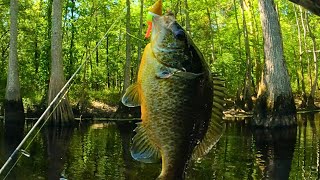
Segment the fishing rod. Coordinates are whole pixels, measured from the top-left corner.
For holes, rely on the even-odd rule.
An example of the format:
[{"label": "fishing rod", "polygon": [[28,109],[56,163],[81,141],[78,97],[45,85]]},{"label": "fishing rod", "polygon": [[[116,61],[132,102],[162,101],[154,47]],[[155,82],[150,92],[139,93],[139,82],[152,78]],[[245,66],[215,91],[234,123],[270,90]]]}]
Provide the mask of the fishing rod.
[{"label": "fishing rod", "polygon": [[[43,124],[40,127],[36,133],[28,144],[25,148],[25,149],[29,149],[28,148],[34,140],[49,119],[53,113],[62,101],[62,100],[71,88],[72,84],[71,84],[65,92],[61,97],[59,101],[55,106],[52,111],[47,117]],[[7,173],[3,180],[5,180],[10,173],[16,165],[22,156],[23,155],[27,157],[30,157],[30,155],[26,150],[20,149],[21,153],[20,155],[10,169]],[[73,83],[75,82],[71,82]]]},{"label": "fishing rod", "polygon": [[[20,143],[17,147],[9,157],[5,163],[1,168],[0,171],[0,175],[2,174],[5,169],[12,160],[13,158],[21,148],[26,141],[32,133],[44,118],[47,113],[48,113],[50,109],[56,102],[60,97],[63,93],[67,88],[68,86],[79,72],[84,65],[91,56],[91,52],[78,68],[66,83],[61,89],[45,110],[40,117],[33,126]],[[119,16],[113,23],[109,28],[105,34],[96,45],[92,52],[94,52],[96,51],[98,47],[102,42],[108,35],[111,30],[114,26],[120,19],[123,16]],[[51,116],[52,112],[50,115]]]}]

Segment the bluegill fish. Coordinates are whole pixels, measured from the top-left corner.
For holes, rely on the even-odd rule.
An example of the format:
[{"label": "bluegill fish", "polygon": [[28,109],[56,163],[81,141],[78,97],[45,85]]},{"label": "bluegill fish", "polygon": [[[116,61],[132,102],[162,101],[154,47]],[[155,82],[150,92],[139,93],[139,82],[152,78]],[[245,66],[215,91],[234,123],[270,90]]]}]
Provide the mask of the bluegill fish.
[{"label": "bluegill fish", "polygon": [[131,150],[131,154],[134,159],[147,163],[157,162],[162,159],[162,169],[158,179],[184,179],[184,173],[190,159],[196,159],[207,153],[218,140],[222,134],[223,130],[222,122],[224,97],[224,82],[217,77],[213,77],[202,55],[191,39],[184,30],[177,22],[173,14],[169,13],[162,16],[154,17],[153,22],[151,41],[145,48],[139,69],[137,82],[128,88],[122,99],[123,104],[130,107],[141,106],[141,117],[142,121],[135,130],[136,134],[133,138],[133,144]]}]

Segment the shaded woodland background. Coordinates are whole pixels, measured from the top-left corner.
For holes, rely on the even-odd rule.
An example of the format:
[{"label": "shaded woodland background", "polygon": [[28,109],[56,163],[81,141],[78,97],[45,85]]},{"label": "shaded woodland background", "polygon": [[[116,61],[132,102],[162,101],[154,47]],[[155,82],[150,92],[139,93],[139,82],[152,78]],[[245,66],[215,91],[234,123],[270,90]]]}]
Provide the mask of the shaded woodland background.
[{"label": "shaded woodland background", "polygon": [[[65,78],[69,79],[85,58],[91,56],[69,90],[69,98],[74,110],[81,112],[89,112],[93,106],[108,110],[119,103],[125,80],[129,78],[129,82],[134,82],[143,48],[149,41],[144,39],[143,35],[146,29],[145,20],[148,7],[152,5],[154,1],[130,1],[130,6],[123,0],[104,1],[96,0],[89,1],[83,0],[65,0],[63,3],[62,22],[63,43],[62,47]],[[218,1],[206,0],[198,1],[176,0],[164,1],[164,9],[170,9],[177,15],[177,19],[189,33],[207,60],[212,70],[226,79],[227,92],[229,101],[228,105],[247,110],[252,110],[244,105],[247,91],[254,98],[257,93],[263,67],[264,56],[262,31],[257,0],[226,0]],[[18,56],[21,93],[25,112],[39,111],[45,107],[47,102],[51,62],[52,0],[30,0],[19,2],[18,27]],[[296,98],[306,100],[299,106],[306,107],[308,97],[318,98],[318,64],[319,48],[320,18],[287,0],[277,0],[275,2],[282,32],[284,47],[284,54],[290,77],[292,90]],[[0,0],[0,101],[4,102],[6,84],[9,50],[10,26],[9,15],[10,0]],[[118,17],[120,20],[95,52],[94,48],[112,24]],[[125,72],[125,63],[130,64],[130,70]],[[126,16],[127,11],[126,6],[130,9],[130,17]],[[0,108],[1,115],[4,109],[1,103]]]}]

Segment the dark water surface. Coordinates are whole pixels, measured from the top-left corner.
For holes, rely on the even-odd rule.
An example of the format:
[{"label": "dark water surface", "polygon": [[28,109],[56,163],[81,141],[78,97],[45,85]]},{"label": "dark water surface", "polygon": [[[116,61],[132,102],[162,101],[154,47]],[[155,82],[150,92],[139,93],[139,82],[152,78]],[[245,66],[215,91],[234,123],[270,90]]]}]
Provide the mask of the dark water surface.
[{"label": "dark water surface", "polygon": [[[210,179],[223,179],[227,180],[238,179],[319,179],[320,153],[319,129],[320,125],[320,113],[312,115],[298,115],[298,126],[294,128],[269,131],[251,129],[248,123],[250,119],[231,121],[226,121],[226,131],[218,143],[202,161],[192,163],[187,171],[187,179],[203,180]],[[20,180],[55,179],[64,178],[70,180],[104,180],[139,179],[143,180],[154,179],[160,174],[161,164],[145,164],[135,161],[131,158],[129,150],[134,124],[124,123],[119,124],[111,123],[95,123],[88,125],[83,125],[71,128],[64,128],[60,129],[46,128],[42,130],[26,150],[30,157],[22,156],[7,178]],[[22,135],[12,136],[18,132],[4,130],[3,120],[0,120],[0,167],[4,163],[20,141]],[[33,126],[31,122],[25,125],[25,133]],[[12,163],[6,170],[5,175],[12,166]],[[30,140],[24,145],[24,149],[29,144]],[[0,179],[5,178],[1,174]]]}]

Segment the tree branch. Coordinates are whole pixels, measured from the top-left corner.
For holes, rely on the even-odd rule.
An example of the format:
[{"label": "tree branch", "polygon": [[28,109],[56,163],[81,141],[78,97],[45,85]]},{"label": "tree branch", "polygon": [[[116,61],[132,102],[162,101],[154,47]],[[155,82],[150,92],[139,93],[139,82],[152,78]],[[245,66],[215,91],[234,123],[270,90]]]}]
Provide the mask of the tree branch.
[{"label": "tree branch", "polygon": [[317,15],[320,16],[320,0],[288,0],[303,7]]}]

